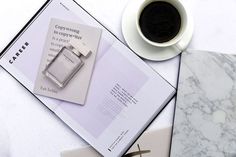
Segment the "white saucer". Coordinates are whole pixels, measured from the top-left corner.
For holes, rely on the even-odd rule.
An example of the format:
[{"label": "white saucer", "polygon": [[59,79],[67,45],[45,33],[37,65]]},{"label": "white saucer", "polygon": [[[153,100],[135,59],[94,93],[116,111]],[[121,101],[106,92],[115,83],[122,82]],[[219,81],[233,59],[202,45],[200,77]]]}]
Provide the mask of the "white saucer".
[{"label": "white saucer", "polygon": [[[175,46],[170,46],[165,48],[161,48],[153,46],[145,42],[138,33],[137,29],[136,28],[136,24],[135,19],[136,21],[136,15],[139,7],[142,3],[145,0],[131,0],[128,4],[124,11],[122,19],[122,32],[125,40],[129,47],[138,55],[143,58],[150,60],[157,61],[161,61],[169,59],[174,57],[178,55],[182,51],[178,50]],[[188,45],[192,37],[193,31],[193,22],[192,18],[191,18],[188,13],[188,22],[186,31],[183,36],[183,37],[179,43],[184,50]]]}]

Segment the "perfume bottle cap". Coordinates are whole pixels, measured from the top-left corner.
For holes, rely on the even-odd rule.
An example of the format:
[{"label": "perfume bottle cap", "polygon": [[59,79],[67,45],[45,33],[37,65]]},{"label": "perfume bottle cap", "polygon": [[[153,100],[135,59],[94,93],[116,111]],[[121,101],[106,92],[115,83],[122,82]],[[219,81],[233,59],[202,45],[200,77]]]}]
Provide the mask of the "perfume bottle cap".
[{"label": "perfume bottle cap", "polygon": [[70,40],[69,44],[70,46],[71,44],[72,48],[73,46],[76,52],[75,52],[79,57],[82,53],[83,56],[87,58],[88,56],[89,58],[89,55],[93,52],[91,50],[87,48],[86,44],[81,42],[82,41]]}]

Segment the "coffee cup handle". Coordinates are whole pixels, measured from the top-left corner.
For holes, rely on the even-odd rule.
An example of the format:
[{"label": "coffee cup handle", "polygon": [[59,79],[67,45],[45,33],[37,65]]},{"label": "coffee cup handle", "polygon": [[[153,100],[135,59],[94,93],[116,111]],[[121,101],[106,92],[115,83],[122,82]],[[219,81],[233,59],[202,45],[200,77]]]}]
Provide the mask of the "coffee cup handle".
[{"label": "coffee cup handle", "polygon": [[181,52],[185,49],[183,45],[182,46],[181,42],[178,42],[173,46]]}]

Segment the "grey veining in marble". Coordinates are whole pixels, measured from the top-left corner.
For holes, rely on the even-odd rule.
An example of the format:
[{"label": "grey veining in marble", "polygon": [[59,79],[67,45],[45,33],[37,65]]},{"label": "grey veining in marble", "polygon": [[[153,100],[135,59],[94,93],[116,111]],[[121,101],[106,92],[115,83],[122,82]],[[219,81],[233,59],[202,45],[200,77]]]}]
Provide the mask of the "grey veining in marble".
[{"label": "grey veining in marble", "polygon": [[236,157],[236,55],[229,55],[210,52],[196,51],[183,52],[181,59],[181,64],[178,88],[177,99],[175,114],[173,134],[171,148],[171,157]]}]

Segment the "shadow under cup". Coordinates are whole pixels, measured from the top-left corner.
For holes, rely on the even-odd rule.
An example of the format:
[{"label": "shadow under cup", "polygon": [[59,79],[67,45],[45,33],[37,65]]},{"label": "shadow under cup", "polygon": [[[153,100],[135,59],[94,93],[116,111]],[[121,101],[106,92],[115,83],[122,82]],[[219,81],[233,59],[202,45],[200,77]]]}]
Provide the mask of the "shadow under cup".
[{"label": "shadow under cup", "polygon": [[163,47],[170,46],[175,44],[182,38],[184,31],[185,33],[187,22],[187,16],[186,11],[184,7],[180,1],[176,0],[146,0],[141,6],[139,9],[136,21],[136,24],[138,31],[140,35],[145,41],[154,46]]}]

